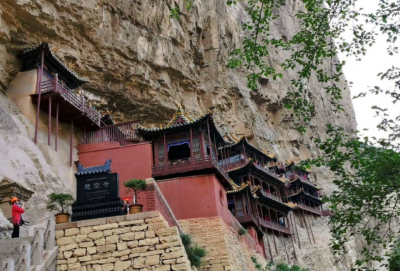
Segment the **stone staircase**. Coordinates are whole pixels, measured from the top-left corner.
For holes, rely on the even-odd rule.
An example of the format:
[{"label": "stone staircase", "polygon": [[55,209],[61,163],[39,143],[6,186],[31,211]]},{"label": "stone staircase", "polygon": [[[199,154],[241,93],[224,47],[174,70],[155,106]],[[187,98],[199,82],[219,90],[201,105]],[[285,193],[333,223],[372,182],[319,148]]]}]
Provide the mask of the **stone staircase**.
[{"label": "stone staircase", "polygon": [[58,248],[55,244],[55,220],[53,216],[50,216],[44,224],[29,227],[29,237],[0,240],[0,271],[56,271],[56,261],[58,252]]}]

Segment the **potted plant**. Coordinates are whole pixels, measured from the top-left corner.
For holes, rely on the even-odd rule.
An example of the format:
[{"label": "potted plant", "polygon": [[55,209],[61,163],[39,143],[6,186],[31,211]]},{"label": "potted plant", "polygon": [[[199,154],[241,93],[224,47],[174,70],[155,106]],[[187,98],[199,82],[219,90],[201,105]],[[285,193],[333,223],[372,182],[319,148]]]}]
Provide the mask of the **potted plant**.
[{"label": "potted plant", "polygon": [[134,200],[133,205],[129,206],[129,213],[132,214],[141,213],[143,205],[137,203],[138,194],[146,190],[146,181],[138,179],[132,179],[123,183],[126,188],[128,188],[128,192],[133,191],[134,193]]},{"label": "potted plant", "polygon": [[67,213],[67,208],[72,205],[73,201],[74,203],[74,199],[71,194],[61,193],[51,193],[49,197],[50,201],[47,205],[47,209],[51,211],[58,211],[59,213],[55,215],[56,219],[56,224],[64,223],[68,223],[69,221],[70,215],[71,214]]}]

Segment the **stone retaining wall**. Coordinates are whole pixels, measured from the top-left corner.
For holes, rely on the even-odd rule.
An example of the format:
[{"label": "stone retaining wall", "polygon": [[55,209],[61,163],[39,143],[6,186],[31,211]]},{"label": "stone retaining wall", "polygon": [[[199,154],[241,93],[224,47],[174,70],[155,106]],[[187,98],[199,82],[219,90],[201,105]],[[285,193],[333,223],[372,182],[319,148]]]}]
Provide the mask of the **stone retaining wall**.
[{"label": "stone retaining wall", "polygon": [[184,232],[191,235],[195,244],[206,249],[207,253],[206,257],[202,259],[202,264],[198,271],[224,271],[228,270],[241,271],[255,271],[255,267],[251,260],[251,256],[255,256],[264,267],[267,263],[266,260],[258,253],[247,244],[243,236],[239,236],[236,230],[230,226],[220,217],[211,217],[209,218],[203,218],[180,220],[179,222]]},{"label": "stone retaining wall", "polygon": [[135,270],[147,271],[192,270],[176,227],[170,227],[166,221],[157,211],[138,214],[88,220],[56,225],[56,240],[59,247],[59,251],[57,263],[57,270],[80,271]]}]

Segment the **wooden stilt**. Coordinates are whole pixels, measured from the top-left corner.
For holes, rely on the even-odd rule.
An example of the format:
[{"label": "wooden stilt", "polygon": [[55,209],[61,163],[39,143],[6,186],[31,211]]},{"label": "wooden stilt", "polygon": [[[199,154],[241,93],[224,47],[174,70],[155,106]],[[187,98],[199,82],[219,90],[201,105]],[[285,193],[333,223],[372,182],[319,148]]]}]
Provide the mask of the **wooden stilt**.
[{"label": "wooden stilt", "polygon": [[275,249],[276,251],[276,255],[280,255],[279,254],[276,241],[275,234],[273,230],[272,229],[273,237],[272,235],[274,242]]},{"label": "wooden stilt", "polygon": [[279,234],[285,250],[287,259],[287,262],[290,263],[290,260],[286,246],[286,243],[281,232],[279,230]]},{"label": "wooden stilt", "polygon": [[57,103],[56,112],[56,124],[55,139],[55,151],[59,150],[58,149],[58,129],[59,113],[59,103]]},{"label": "wooden stilt", "polygon": [[43,72],[44,58],[44,46],[42,49],[41,60],[41,64],[38,72],[37,85],[37,89],[36,91],[38,95],[37,109],[36,116],[35,130],[34,141],[36,145],[38,142],[38,125],[40,112],[41,94],[41,81]]},{"label": "wooden stilt", "polygon": [[273,263],[273,259],[271,246],[269,242],[268,233],[268,228],[266,228],[266,236],[269,249],[271,260]]},{"label": "wooden stilt", "polygon": [[298,244],[298,245],[301,250],[301,245],[298,232],[297,226],[295,218],[294,213],[292,213],[292,221],[293,221],[292,223],[294,224],[295,232],[297,236]]},{"label": "wooden stilt", "polygon": [[315,240],[312,229],[312,224],[310,223],[309,222],[306,216],[305,217],[305,218],[307,222],[309,225],[312,238],[314,242],[314,245],[316,243]]},{"label": "wooden stilt", "polygon": [[308,226],[304,216],[305,216],[304,214],[304,210],[302,210],[302,217],[305,227],[306,230],[309,238],[310,243],[312,243],[312,242],[308,228]]},{"label": "wooden stilt", "polygon": [[167,162],[168,154],[167,156],[168,152],[167,143],[166,137],[166,133],[164,133],[164,169],[167,170]]},{"label": "wooden stilt", "polygon": [[52,131],[51,122],[51,118],[52,118],[51,114],[52,104],[52,100],[50,96],[49,98],[49,111],[48,115],[49,113],[48,124],[48,146],[51,146],[51,129]]}]

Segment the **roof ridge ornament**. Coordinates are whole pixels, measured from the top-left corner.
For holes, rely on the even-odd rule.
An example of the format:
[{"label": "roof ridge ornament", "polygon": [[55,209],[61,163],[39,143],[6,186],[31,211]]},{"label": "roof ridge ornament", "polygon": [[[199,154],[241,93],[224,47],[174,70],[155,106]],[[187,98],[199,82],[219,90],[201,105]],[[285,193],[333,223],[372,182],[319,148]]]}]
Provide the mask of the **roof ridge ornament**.
[{"label": "roof ridge ornament", "polygon": [[104,165],[89,167],[84,167],[82,164],[78,163],[78,173],[75,174],[77,175],[85,175],[89,174],[106,173],[111,173],[111,165],[112,159],[107,159]]}]

